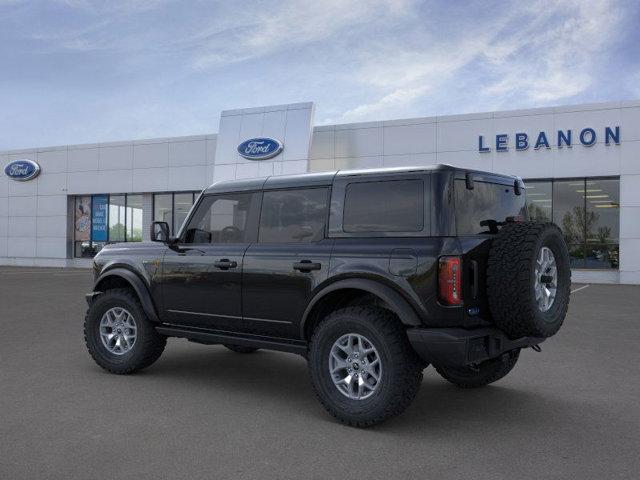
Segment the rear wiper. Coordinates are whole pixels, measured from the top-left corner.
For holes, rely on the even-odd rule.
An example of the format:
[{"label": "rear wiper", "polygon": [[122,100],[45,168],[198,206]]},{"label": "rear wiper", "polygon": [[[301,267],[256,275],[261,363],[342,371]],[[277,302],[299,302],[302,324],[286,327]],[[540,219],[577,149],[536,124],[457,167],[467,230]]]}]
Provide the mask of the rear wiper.
[{"label": "rear wiper", "polygon": [[483,220],[480,222],[480,226],[483,227],[488,227],[490,233],[495,234],[499,232],[498,227],[506,224],[506,222],[499,222],[493,219],[486,219],[488,220]]}]

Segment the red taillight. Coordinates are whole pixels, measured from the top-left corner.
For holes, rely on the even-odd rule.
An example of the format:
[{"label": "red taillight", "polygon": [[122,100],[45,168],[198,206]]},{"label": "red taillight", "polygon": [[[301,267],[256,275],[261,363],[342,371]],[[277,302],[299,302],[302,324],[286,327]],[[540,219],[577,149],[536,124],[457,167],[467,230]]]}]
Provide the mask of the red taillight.
[{"label": "red taillight", "polygon": [[461,282],[461,261],[460,257],[452,256],[447,256],[439,258],[439,297],[441,302],[447,305],[460,305],[462,301]]}]

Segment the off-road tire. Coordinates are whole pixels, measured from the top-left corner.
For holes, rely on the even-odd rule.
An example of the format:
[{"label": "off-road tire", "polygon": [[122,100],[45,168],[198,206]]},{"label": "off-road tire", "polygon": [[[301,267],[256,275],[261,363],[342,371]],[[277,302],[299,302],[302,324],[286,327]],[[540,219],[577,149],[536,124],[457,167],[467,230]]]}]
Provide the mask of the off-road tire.
[{"label": "off-road tire", "polygon": [[479,364],[476,368],[468,367],[456,368],[458,367],[450,367],[436,366],[436,371],[445,379],[451,383],[461,388],[476,388],[486,386],[503,378],[513,369],[519,357],[520,350],[516,349],[497,358],[491,359]]},{"label": "off-road tire", "polygon": [[245,346],[229,344],[224,344],[225,347],[233,352],[245,354],[252,353],[256,352],[259,348]]},{"label": "off-road tire", "polygon": [[[494,324],[513,339],[527,336],[531,337],[546,338],[556,334],[563,322],[569,305],[571,276],[569,252],[560,229],[553,223],[526,222],[506,224],[492,241],[488,259],[487,276],[487,296]],[[548,311],[542,311],[538,306],[535,296],[535,266],[540,249],[546,246],[551,250],[555,258],[557,271],[557,287],[555,299]]]},{"label": "off-road tire", "polygon": [[[338,310],[325,317],[314,330],[310,343],[308,360],[313,387],[318,398],[322,404],[336,419],[348,425],[358,427],[369,427],[401,413],[406,409],[415,397],[421,384],[423,366],[410,345],[404,329],[396,316],[387,310],[368,306],[356,306]],[[329,373],[329,355],[334,342],[347,333],[356,333],[364,336],[371,341],[378,351],[382,365],[381,382],[377,390],[368,398],[360,400],[351,399],[341,393],[334,384]]]},{"label": "off-road tire", "polygon": [[[156,331],[153,324],[146,315],[137,296],[132,290],[119,288],[105,291],[93,301],[86,314],[84,324],[84,336],[87,349],[94,360],[100,367],[112,373],[119,374],[129,374],[143,369],[154,363],[161,355],[165,348],[167,339]],[[123,307],[133,315],[137,326],[136,339],[130,351],[122,355],[115,355],[105,348],[100,338],[100,322],[103,314],[112,307]]]}]

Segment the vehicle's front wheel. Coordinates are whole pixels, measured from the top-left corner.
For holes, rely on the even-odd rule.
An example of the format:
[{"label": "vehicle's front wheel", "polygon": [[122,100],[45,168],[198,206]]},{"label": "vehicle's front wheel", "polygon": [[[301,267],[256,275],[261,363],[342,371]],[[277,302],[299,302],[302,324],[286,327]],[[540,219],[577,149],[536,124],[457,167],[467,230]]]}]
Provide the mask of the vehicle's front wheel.
[{"label": "vehicle's front wheel", "polygon": [[156,331],[151,321],[147,317],[137,297],[130,289],[112,289],[105,292],[96,298],[92,303],[86,314],[84,325],[84,335],[87,348],[94,361],[101,367],[110,372],[118,374],[129,374],[147,367],[154,363],[161,355],[166,345],[166,338]]},{"label": "vehicle's front wheel", "polygon": [[316,394],[326,409],[341,422],[352,426],[367,427],[381,422],[404,411],[417,394],[422,380],[422,364],[410,345],[403,327],[392,313],[383,309],[371,307],[349,307],[334,312],[319,324],[314,332],[310,343],[309,364],[312,381]]},{"label": "vehicle's front wheel", "polygon": [[499,380],[507,375],[514,367],[519,357],[520,350],[518,349],[506,353],[499,357],[485,361],[474,367],[450,367],[436,366],[437,372],[446,380],[462,388],[475,388],[485,386]]}]

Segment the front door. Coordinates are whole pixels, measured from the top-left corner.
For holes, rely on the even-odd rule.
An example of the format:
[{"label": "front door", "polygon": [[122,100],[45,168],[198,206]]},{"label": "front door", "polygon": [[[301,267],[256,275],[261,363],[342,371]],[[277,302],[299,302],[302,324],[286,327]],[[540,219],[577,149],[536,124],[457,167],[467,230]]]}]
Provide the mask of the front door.
[{"label": "front door", "polygon": [[181,234],[179,241],[169,249],[164,257],[162,272],[163,320],[170,323],[233,331],[240,330],[242,314],[242,277],[244,254],[257,235],[257,222],[259,211],[260,195],[256,193],[234,193],[228,194],[206,195],[202,197]]},{"label": "front door", "polygon": [[327,278],[333,240],[325,238],[329,196],[329,189],[316,187],[265,191],[263,197],[258,242],[250,246],[244,256],[243,285],[243,307],[244,327],[248,332],[288,338],[299,338],[300,321],[315,288]]}]

